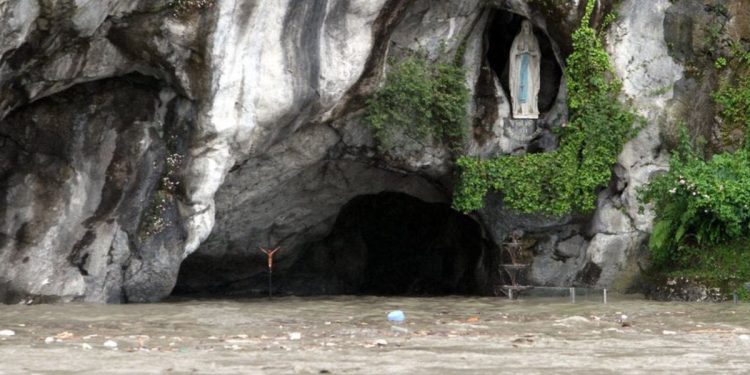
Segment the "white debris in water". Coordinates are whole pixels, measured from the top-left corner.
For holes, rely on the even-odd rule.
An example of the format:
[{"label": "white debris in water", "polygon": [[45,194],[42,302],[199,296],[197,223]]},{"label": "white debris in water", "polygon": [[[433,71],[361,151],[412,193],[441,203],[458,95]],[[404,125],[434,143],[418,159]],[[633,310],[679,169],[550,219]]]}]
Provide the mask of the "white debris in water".
[{"label": "white debris in water", "polygon": [[676,335],[677,333],[678,332],[667,330],[663,330],[662,333],[664,335]]},{"label": "white debris in water", "polygon": [[110,340],[108,340],[103,343],[103,346],[107,348],[114,349],[118,347],[118,343],[117,342]]},{"label": "white debris in water", "polygon": [[388,342],[384,339],[379,339],[374,341],[374,345],[380,347],[389,345],[388,344]]},{"label": "white debris in water", "polygon": [[0,336],[3,337],[8,337],[16,335],[14,334],[16,333],[12,330],[7,330],[8,329],[4,330],[0,330]]},{"label": "white debris in water", "polygon": [[87,343],[83,343],[81,346],[83,350],[91,350],[92,348],[92,346],[91,345]]},{"label": "white debris in water", "polygon": [[301,338],[301,333],[299,332],[292,332],[287,336],[289,336],[289,340],[300,340]]},{"label": "white debris in water", "polygon": [[51,344],[55,342],[55,338],[50,336],[44,339],[45,344]]},{"label": "white debris in water", "polygon": [[746,343],[750,343],[750,335],[744,334],[742,334],[737,337],[742,341]]}]

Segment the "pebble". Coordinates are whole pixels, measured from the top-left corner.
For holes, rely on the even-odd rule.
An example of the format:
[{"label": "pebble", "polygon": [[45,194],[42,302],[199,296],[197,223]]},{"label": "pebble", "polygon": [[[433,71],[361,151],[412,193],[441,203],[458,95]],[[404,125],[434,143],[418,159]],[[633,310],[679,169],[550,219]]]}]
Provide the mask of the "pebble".
[{"label": "pebble", "polygon": [[384,339],[379,339],[374,341],[374,345],[379,346],[387,346],[388,344],[388,342]]},{"label": "pebble", "polygon": [[293,332],[289,333],[289,340],[293,340],[292,341],[296,340],[300,340],[301,338],[301,333],[299,332]]},{"label": "pebble", "polygon": [[0,330],[0,336],[4,337],[8,337],[16,335],[14,334],[16,333],[12,330],[7,330],[8,329],[4,330]]},{"label": "pebble", "polygon": [[110,340],[108,340],[104,342],[103,345],[105,347],[113,349],[118,347],[118,346],[117,342]]},{"label": "pebble", "polygon": [[55,338],[50,336],[51,337],[46,337],[44,340],[45,344],[51,344],[55,342]]}]

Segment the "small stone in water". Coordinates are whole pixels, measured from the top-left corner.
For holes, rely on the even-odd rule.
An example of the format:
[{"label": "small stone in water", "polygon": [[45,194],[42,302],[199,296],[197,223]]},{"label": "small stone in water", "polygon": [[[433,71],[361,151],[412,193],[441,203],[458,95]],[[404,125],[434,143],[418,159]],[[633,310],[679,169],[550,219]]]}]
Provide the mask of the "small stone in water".
[{"label": "small stone in water", "polygon": [[301,333],[299,332],[292,332],[290,333],[289,334],[289,340],[300,340],[301,338]]},{"label": "small stone in water", "polygon": [[374,342],[374,345],[379,346],[387,346],[388,344],[388,342],[384,339],[379,339]]},{"label": "small stone in water", "polygon": [[118,346],[117,342],[110,340],[108,340],[104,342],[103,345],[105,347],[113,349],[118,347]]},{"label": "small stone in water", "polygon": [[56,338],[49,336],[51,337],[46,337],[44,340],[44,341],[46,344],[50,344],[54,343],[55,339]]},{"label": "small stone in water", "polygon": [[7,330],[0,330],[0,336],[5,337],[14,336],[15,334],[15,332],[11,330],[9,330],[5,329]]}]

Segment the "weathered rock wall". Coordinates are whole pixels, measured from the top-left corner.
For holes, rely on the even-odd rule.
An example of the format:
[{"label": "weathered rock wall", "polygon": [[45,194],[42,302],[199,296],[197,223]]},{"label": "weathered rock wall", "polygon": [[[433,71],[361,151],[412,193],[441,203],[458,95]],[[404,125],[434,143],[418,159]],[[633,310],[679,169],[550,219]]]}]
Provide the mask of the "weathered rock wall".
[{"label": "weathered rock wall", "polygon": [[[567,122],[564,76],[549,92],[549,109],[539,122],[512,121],[501,72],[487,58],[499,31],[526,16],[549,47],[548,62],[562,66],[570,48],[570,36],[580,18],[585,2],[570,0],[551,6],[542,1],[318,0],[253,1],[217,0],[199,9],[175,10],[166,0],[48,1],[10,0],[0,6],[0,301],[61,299],[106,302],[159,300],[171,292],[181,266],[184,286],[198,290],[260,275],[266,265],[257,246],[283,246],[276,260],[281,273],[292,268],[308,244],[323,239],[331,230],[341,207],[357,196],[388,191],[405,193],[429,202],[449,202],[454,179],[449,151],[438,142],[410,143],[387,153],[379,151],[362,117],[366,99],[381,81],[389,61],[420,50],[435,60],[449,60],[461,51],[473,100],[467,103],[472,127],[466,153],[482,157],[555,149],[554,128]],[[650,230],[651,214],[639,211],[636,190],[668,164],[659,131],[669,127],[680,104],[671,89],[683,76],[683,67],[669,53],[664,24],[672,2],[659,0],[644,8],[635,0],[624,0],[619,7],[619,18],[606,35],[610,55],[624,86],[623,100],[630,101],[647,123],[621,154],[610,187],[601,192],[597,211],[592,216],[551,219],[516,215],[503,209],[500,197],[489,197],[487,208],[474,215],[492,246],[482,250],[485,268],[510,230],[523,228],[535,241],[531,282],[546,285],[626,285],[642,256],[642,246]],[[605,1],[599,7],[596,20],[612,5]]]}]

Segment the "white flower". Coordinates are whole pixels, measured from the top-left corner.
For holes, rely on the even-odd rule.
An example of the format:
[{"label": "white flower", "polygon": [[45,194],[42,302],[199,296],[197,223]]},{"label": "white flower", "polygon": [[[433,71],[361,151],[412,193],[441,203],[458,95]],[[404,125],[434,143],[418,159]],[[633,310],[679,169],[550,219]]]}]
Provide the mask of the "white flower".
[{"label": "white flower", "polygon": [[685,185],[686,183],[687,182],[683,179],[680,179],[679,182],[681,185]]},{"label": "white flower", "polygon": [[672,194],[675,194],[677,189],[675,188],[671,189],[668,191]]}]

